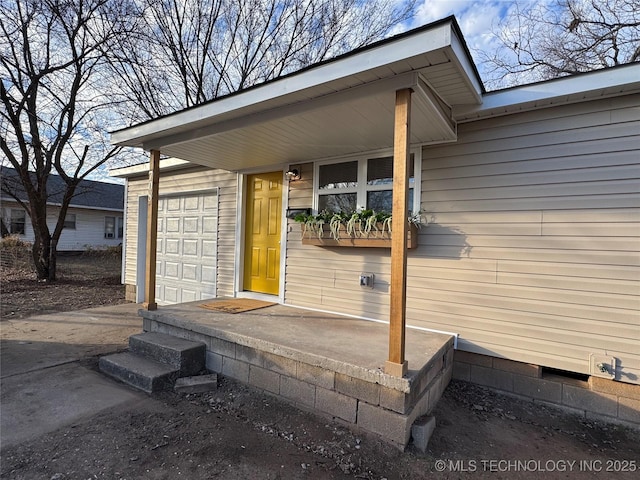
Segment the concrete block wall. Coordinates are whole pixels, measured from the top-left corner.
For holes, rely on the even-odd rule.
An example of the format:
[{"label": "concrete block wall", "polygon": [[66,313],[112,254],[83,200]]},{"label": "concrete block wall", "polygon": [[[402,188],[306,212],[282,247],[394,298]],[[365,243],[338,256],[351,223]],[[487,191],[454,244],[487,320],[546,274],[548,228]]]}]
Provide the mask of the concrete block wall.
[{"label": "concrete block wall", "polygon": [[256,348],[190,331],[171,325],[144,318],[144,331],[154,331],[205,342],[207,346],[206,363],[207,369],[250,385],[276,396],[297,407],[337,418],[370,432],[380,435],[383,439],[403,450],[410,441],[412,424],[419,418],[429,413],[434,408],[452,377],[454,352],[452,342],[448,343],[423,369],[412,377],[408,391],[402,391],[293,358],[289,358]]},{"label": "concrete block wall", "polygon": [[137,289],[136,285],[129,284],[125,284],[125,300],[132,302],[137,302]]},{"label": "concrete block wall", "polygon": [[591,376],[585,381],[553,374],[545,374],[542,367],[489,356],[460,351],[456,351],[454,357],[453,378],[485,386],[534,401],[556,406],[587,418],[621,424],[635,428],[640,428],[640,385],[632,384]]}]

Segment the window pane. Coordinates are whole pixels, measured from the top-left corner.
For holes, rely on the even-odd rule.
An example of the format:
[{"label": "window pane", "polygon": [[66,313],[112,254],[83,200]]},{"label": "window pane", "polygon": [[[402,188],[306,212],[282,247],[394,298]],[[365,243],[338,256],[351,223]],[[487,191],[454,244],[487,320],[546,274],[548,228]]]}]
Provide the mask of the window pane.
[{"label": "window pane", "polygon": [[357,193],[351,193],[349,194],[342,194],[320,195],[319,198],[318,211],[322,211],[325,210],[333,212],[345,212],[350,213],[356,210],[357,200]]},{"label": "window pane", "polygon": [[24,210],[12,209],[11,212],[10,233],[15,234],[25,234],[26,214]]},{"label": "window pane", "polygon": [[[385,157],[381,158],[367,159],[367,185],[379,185],[392,184],[393,180],[393,157]],[[411,153],[409,167],[409,176],[414,177],[414,155]]]},{"label": "window pane", "polygon": [[328,189],[357,187],[358,162],[356,161],[343,163],[326,165],[319,166],[319,190]]},{"label": "window pane", "polygon": [[76,229],[76,215],[74,214],[67,214],[64,221],[63,228],[68,229]]},{"label": "window pane", "polygon": [[115,236],[115,217],[110,216],[106,216],[108,217],[105,217],[105,238],[114,238]]},{"label": "window pane", "polygon": [[[383,190],[381,191],[371,191],[367,192],[367,208],[379,212],[385,212],[392,213],[392,190]],[[413,210],[413,189],[409,189],[409,193],[408,208],[410,214]]]},{"label": "window pane", "polygon": [[123,238],[123,219],[122,217],[118,217],[117,219],[117,223],[118,237],[119,239]]}]

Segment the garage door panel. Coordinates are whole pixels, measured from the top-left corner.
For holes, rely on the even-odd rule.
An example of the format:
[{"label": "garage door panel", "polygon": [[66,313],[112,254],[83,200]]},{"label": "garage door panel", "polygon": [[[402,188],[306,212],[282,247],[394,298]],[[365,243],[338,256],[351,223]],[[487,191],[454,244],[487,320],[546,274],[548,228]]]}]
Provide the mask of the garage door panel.
[{"label": "garage door panel", "polygon": [[176,234],[180,232],[180,219],[173,216],[165,218],[165,233],[176,233]]},{"label": "garage door panel", "polygon": [[185,197],[183,201],[184,201],[184,210],[187,211],[199,210],[199,206],[201,198],[201,197],[197,196],[193,196],[191,197]]},{"label": "garage door panel", "polygon": [[197,277],[199,266],[194,264],[188,264],[182,263],[182,279],[188,281],[198,281],[198,275]]},{"label": "garage door panel", "polygon": [[166,302],[173,303],[177,303],[178,299],[179,289],[176,287],[164,286],[164,301]]},{"label": "garage door panel", "polygon": [[217,217],[212,217],[214,216],[207,215],[207,216],[202,218],[202,233],[215,233],[217,230]]},{"label": "garage door panel", "polygon": [[208,212],[214,211],[217,212],[217,204],[218,202],[217,195],[211,194],[207,195],[203,195],[203,211]]},{"label": "garage door panel", "polygon": [[183,239],[182,246],[182,256],[198,256],[198,240],[194,239]]},{"label": "garage door panel", "polygon": [[164,261],[164,277],[177,280],[180,278],[179,275],[180,265],[176,262]]},{"label": "garage door panel", "polygon": [[201,282],[206,284],[215,285],[216,271],[215,267],[211,266],[207,266],[203,265],[201,268]]},{"label": "garage door panel", "polygon": [[198,300],[197,293],[195,289],[190,289],[182,288],[182,292],[181,302],[189,302]]},{"label": "garage door panel", "polygon": [[171,197],[166,199],[166,211],[169,212],[177,212],[181,210],[181,197]]},{"label": "garage door panel", "polygon": [[216,240],[204,240],[204,238],[201,242],[201,247],[202,257],[207,258],[215,258],[217,249]]},{"label": "garage door panel", "polygon": [[183,218],[183,233],[187,234],[190,233],[199,233],[199,223],[200,217],[190,217],[192,216]]},{"label": "garage door panel", "polygon": [[180,251],[180,244],[179,240],[175,239],[165,239],[164,242],[164,254],[167,255],[179,255]]},{"label": "garage door panel", "polygon": [[188,195],[177,197],[169,197],[162,199],[158,222],[158,249],[157,292],[156,296],[158,304],[180,303],[216,297],[217,211],[217,198],[215,194],[208,193],[197,195]]}]

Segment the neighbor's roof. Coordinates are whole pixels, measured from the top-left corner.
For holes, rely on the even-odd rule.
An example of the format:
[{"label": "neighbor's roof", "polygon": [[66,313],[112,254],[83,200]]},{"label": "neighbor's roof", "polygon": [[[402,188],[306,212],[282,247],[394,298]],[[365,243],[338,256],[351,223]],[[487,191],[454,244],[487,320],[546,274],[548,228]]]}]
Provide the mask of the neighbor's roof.
[{"label": "neighbor's roof", "polygon": [[[70,207],[124,211],[124,185],[86,180],[82,180],[77,187]],[[14,200],[11,196],[6,193],[7,189],[15,193],[18,198],[24,201],[29,200],[15,169],[2,166],[0,170],[0,178],[1,192],[3,200]],[[48,204],[60,205],[67,185],[60,176],[51,174],[48,178],[47,189],[49,196]]]},{"label": "neighbor's roof", "polygon": [[411,141],[413,145],[456,140],[456,128],[450,109],[456,105],[476,105],[480,103],[484,89],[454,16],[373,44],[260,85],[185,110],[112,133],[112,144],[160,150],[164,155],[183,159],[201,165],[235,171],[250,168],[338,156],[391,147],[393,142],[395,91],[407,88],[413,89]]}]

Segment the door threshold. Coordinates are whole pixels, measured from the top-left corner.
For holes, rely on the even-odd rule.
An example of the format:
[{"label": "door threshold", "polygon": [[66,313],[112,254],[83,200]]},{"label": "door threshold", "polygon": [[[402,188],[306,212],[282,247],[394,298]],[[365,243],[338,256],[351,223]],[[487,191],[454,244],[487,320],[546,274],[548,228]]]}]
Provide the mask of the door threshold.
[{"label": "door threshold", "polygon": [[256,292],[246,291],[236,292],[236,298],[247,298],[265,301],[269,302],[280,303],[280,297],[277,295],[267,294]]}]

